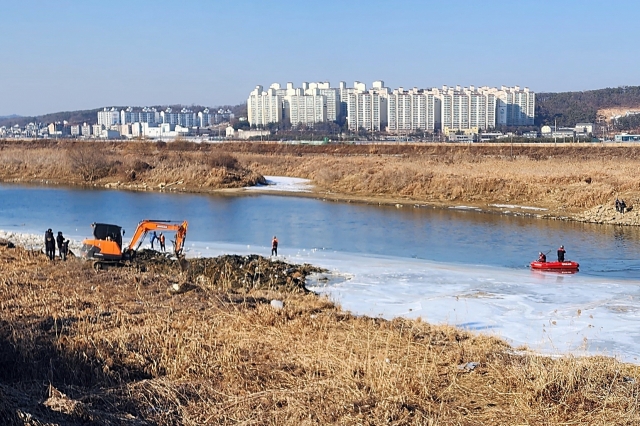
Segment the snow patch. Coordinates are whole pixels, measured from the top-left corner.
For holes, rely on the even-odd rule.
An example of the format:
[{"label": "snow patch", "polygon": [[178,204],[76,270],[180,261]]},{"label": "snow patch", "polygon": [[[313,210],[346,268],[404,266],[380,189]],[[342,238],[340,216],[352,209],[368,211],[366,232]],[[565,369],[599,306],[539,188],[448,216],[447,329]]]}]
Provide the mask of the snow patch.
[{"label": "snow patch", "polygon": [[548,210],[547,208],[543,208],[530,206],[526,206],[507,204],[489,204],[490,207],[505,208],[515,209],[516,208],[527,210],[544,211]]},{"label": "snow patch", "polygon": [[310,192],[313,190],[313,186],[310,180],[301,178],[276,176],[264,176],[267,182],[266,185],[259,185],[243,188],[248,191],[256,190],[263,191],[294,192]]}]

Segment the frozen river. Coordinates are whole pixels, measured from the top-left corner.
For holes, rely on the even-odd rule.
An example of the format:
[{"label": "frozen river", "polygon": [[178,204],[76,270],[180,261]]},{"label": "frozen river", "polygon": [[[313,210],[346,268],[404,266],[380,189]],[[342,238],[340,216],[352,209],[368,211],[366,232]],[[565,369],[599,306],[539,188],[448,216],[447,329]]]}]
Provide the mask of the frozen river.
[{"label": "frozen river", "polygon": [[[318,199],[252,194],[222,196],[67,189],[0,185],[0,237],[8,233],[33,234],[37,245],[45,229],[60,230],[77,242],[90,235],[92,222],[108,222],[123,225],[130,235],[141,218],[188,220],[187,255],[193,257],[228,253],[268,255],[271,236],[278,235],[281,257],[293,262],[308,262],[331,269],[329,281],[310,281],[313,290],[327,295],[352,313],[391,318],[395,316],[418,317],[433,324],[445,323],[506,338],[515,347],[523,345],[543,353],[606,354],[637,363],[640,353],[640,233],[637,229],[542,220],[531,217],[504,216],[458,208],[436,209],[410,205],[391,207],[329,202]],[[570,259],[580,262],[582,270],[573,276],[530,271],[526,266],[539,252],[551,250],[550,259],[560,244],[565,244]],[[296,183],[289,180],[273,181],[288,187]]]}]

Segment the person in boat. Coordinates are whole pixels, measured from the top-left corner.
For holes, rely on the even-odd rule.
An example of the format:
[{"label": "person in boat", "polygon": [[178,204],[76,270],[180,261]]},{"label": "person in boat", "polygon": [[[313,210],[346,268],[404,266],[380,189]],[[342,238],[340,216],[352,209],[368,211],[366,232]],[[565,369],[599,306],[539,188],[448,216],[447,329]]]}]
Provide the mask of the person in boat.
[{"label": "person in boat", "polygon": [[565,258],[566,250],[565,250],[563,245],[562,244],[558,250],[557,249],[557,254],[558,262],[564,262],[565,260]]},{"label": "person in boat", "polygon": [[546,263],[546,255],[544,253],[540,252],[539,253],[539,259],[538,257],[537,261],[542,263]]}]

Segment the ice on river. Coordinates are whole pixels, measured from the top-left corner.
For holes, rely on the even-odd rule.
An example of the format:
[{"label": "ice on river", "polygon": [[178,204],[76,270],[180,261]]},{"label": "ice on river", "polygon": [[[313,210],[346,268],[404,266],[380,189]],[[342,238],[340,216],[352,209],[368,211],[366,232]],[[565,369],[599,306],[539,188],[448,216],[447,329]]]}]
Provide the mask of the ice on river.
[{"label": "ice on river", "polygon": [[[609,280],[580,274],[568,275],[531,271],[523,264],[522,269],[515,269],[434,262],[416,259],[344,253],[321,249],[289,249],[283,244],[279,258],[294,263],[310,263],[331,270],[328,275],[311,277],[308,283],[310,289],[327,296],[354,314],[388,318],[398,317],[417,318],[435,324],[447,324],[504,338],[516,348],[522,345],[544,354],[602,354],[616,357],[622,361],[640,363],[640,281]],[[188,257],[208,257],[223,254],[261,254],[268,257],[271,247],[188,241],[185,250]],[[0,238],[7,238],[18,244],[41,248],[43,235],[0,231]],[[80,248],[80,238],[72,235],[71,247]]]},{"label": "ice on river", "polygon": [[[344,253],[320,249],[303,249],[289,250],[283,245],[280,258],[295,263],[310,263],[331,270],[328,275],[311,277],[307,287],[316,292],[327,295],[344,309],[355,314],[391,319],[398,316],[416,318],[435,324],[447,324],[503,338],[515,347],[525,345],[531,350],[552,355],[572,353],[576,355],[605,354],[629,362],[640,363],[640,282],[609,280],[577,274],[571,275],[532,271],[524,264],[521,269],[515,269],[434,262],[416,259]],[[195,242],[189,246],[191,256],[213,256],[225,253],[249,254],[254,253],[269,255],[270,247],[247,246]]]}]

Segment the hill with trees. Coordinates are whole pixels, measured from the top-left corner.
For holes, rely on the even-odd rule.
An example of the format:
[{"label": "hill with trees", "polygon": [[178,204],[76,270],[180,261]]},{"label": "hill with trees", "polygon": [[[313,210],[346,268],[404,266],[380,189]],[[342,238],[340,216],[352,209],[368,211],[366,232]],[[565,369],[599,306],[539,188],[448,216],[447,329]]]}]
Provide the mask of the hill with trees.
[{"label": "hill with trees", "polygon": [[[624,87],[602,89],[580,92],[536,93],[536,116],[535,121],[537,126],[552,125],[557,122],[557,126],[568,126],[573,127],[576,123],[583,122],[594,123],[610,117],[598,117],[598,110],[610,108],[619,108],[640,109],[640,86],[622,86]],[[636,122],[640,123],[640,118],[631,120],[624,116],[616,123],[619,127],[632,125]]]}]

